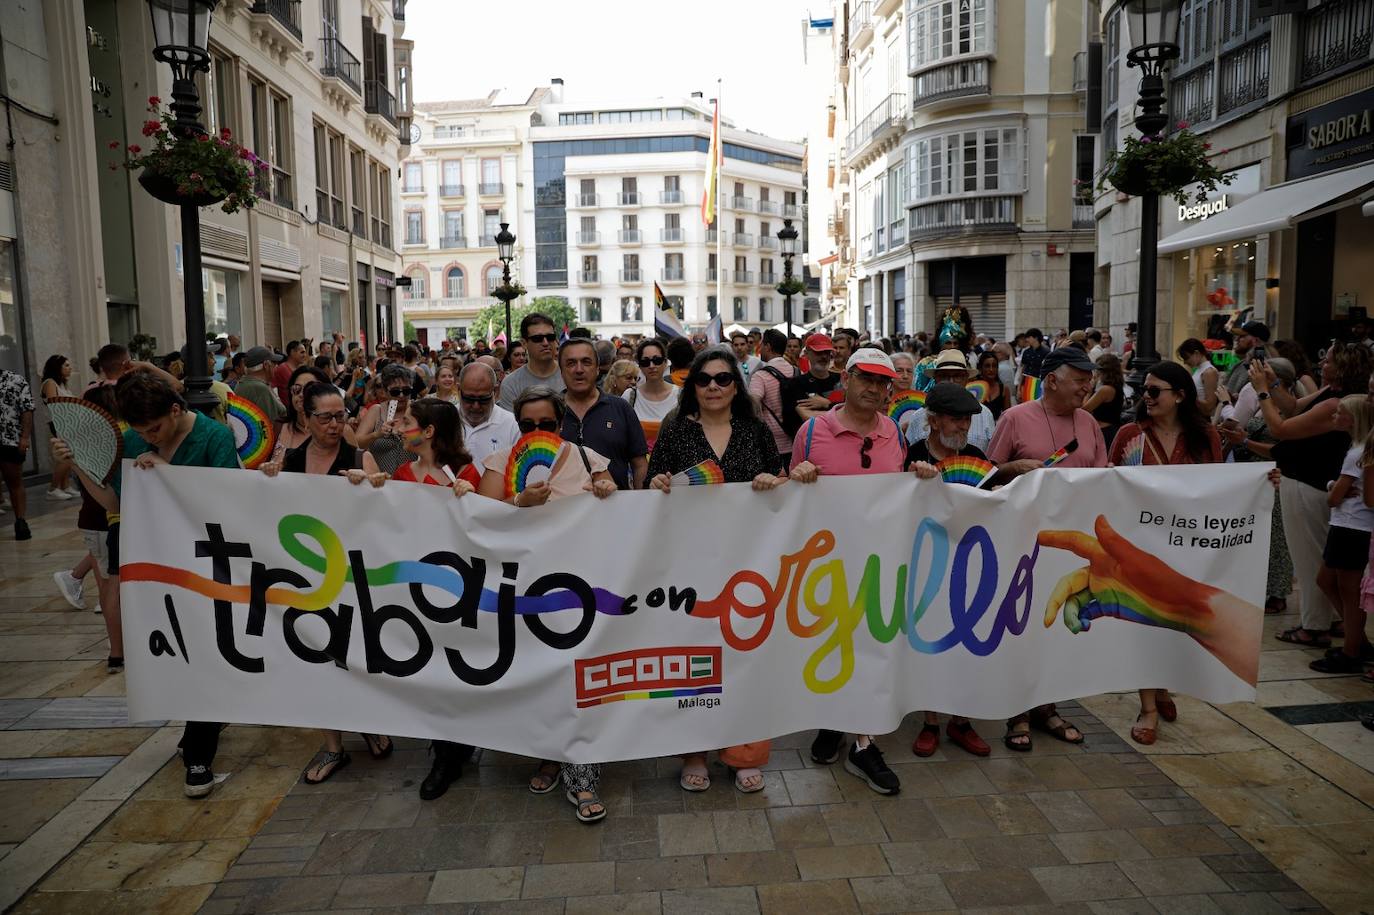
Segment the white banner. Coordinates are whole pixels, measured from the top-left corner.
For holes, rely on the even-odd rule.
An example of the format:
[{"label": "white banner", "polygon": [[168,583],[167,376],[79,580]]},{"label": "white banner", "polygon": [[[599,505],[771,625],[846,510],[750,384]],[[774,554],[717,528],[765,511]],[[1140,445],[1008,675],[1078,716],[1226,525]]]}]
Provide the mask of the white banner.
[{"label": "white banner", "polygon": [[144,472],[125,462],[122,591],[130,713],[133,720],[185,719],[316,727],[452,740],[536,757],[593,762],[693,752],[819,727],[883,735],[912,710],[928,709],[980,718],[1006,718],[1036,704],[1131,688],[1166,687],[1217,703],[1254,697],[1273,495],[1264,464],[1033,472],[994,493],[904,474],[833,478],[757,494],[743,484],[569,498],[543,507],[518,509],[474,495],[455,500],[445,488],[393,482],[377,490],[326,477],[161,466]]}]

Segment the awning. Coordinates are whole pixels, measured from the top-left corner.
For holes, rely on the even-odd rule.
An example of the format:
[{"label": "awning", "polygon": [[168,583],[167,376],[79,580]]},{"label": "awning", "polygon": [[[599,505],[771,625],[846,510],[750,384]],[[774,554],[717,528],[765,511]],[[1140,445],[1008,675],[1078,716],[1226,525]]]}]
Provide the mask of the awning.
[{"label": "awning", "polygon": [[1161,242],[1157,251],[1166,254],[1261,235],[1290,228],[1300,221],[1330,210],[1334,202],[1358,204],[1374,196],[1374,163],[1340,171],[1284,183],[1265,190],[1216,215],[1206,218]]}]

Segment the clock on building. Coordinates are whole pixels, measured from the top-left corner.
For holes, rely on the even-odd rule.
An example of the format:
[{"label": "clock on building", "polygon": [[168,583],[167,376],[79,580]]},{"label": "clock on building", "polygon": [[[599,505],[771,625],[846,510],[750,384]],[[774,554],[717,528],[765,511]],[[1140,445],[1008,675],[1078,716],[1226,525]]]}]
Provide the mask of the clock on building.
[{"label": "clock on building", "polygon": [[421,137],[421,129],[418,124],[412,123],[409,132],[409,142],[412,144],[417,144]]}]

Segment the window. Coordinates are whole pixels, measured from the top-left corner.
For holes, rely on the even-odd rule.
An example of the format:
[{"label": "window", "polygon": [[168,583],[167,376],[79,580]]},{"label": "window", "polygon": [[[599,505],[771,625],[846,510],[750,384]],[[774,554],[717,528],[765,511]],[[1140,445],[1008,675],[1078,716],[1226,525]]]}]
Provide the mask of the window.
[{"label": "window", "polygon": [[217,334],[238,334],[242,333],[240,306],[239,273],[235,271],[226,271],[210,268],[202,268],[202,279],[206,332]]},{"label": "window", "polygon": [[761,186],[759,192],[759,198],[760,202],[768,202],[770,198],[769,188],[765,186]]},{"label": "window", "polygon": [[1176,69],[1185,70],[1193,63],[1211,59],[1214,40],[1214,7],[1213,0],[1184,0],[1179,18],[1179,61]]},{"label": "window", "polygon": [[387,248],[392,246],[390,210],[391,204],[391,194],[390,187],[391,173],[389,169],[373,159],[372,168],[372,206],[371,213],[373,241]]},{"label": "window", "polygon": [[442,164],[442,172],[441,193],[448,195],[455,196],[462,193],[462,162],[458,160],[445,160]]},{"label": "window", "polygon": [[952,58],[991,53],[993,29],[989,28],[990,0],[910,0],[911,7],[908,18],[909,40],[909,59],[913,70],[929,67]]},{"label": "window", "polygon": [[684,278],[684,255],[680,253],[669,253],[664,255],[664,263],[665,279],[675,279],[679,280]]},{"label": "window", "polygon": [[447,269],[445,276],[445,295],[450,298],[463,298],[466,294],[464,270],[459,266],[455,265]]},{"label": "window", "polygon": [[681,188],[681,180],[679,175],[666,175],[664,178],[664,190],[670,192],[680,192]]},{"label": "window", "polygon": [[495,246],[495,236],[499,233],[501,218],[499,210],[489,210],[483,211],[483,246]]},{"label": "window", "polygon": [[591,124],[595,123],[595,115],[591,112],[568,112],[559,114],[559,122],[560,126],[576,125],[581,124]]},{"label": "window", "polygon": [[584,255],[582,259],[582,271],[581,282],[599,282],[599,263],[597,255]]},{"label": "window", "polygon": [[232,60],[211,47],[210,52],[211,61],[209,71],[196,74],[196,80],[203,105],[205,121],[208,132],[213,136],[225,128],[230,129],[231,133],[236,133],[237,113],[233,103],[234,93],[234,65]]},{"label": "window", "polygon": [[1088,134],[1075,135],[1075,164],[1074,197],[1079,200],[1091,202],[1093,198],[1093,179],[1095,171],[1095,138]]},{"label": "window", "polygon": [[317,217],[321,222],[346,231],[347,227],[344,216],[344,142],[341,136],[317,121],[314,125],[314,144],[316,179],[316,197]]},{"label": "window", "polygon": [[1118,6],[1111,11],[1106,23],[1105,33],[1103,96],[1104,113],[1117,107],[1119,96],[1119,84],[1121,60],[1122,9]]},{"label": "window", "polygon": [[707,297],[707,312],[708,318],[715,318],[718,312],[718,305],[717,298],[714,294]]},{"label": "window", "polygon": [[488,266],[485,271],[486,290],[487,294],[491,294],[502,283],[503,273],[501,266],[492,264]]},{"label": "window", "polygon": [[771,226],[769,222],[765,221],[760,223],[759,234],[761,239],[766,238],[771,238],[772,236]]},{"label": "window", "polygon": [[659,109],[651,110],[615,111],[605,111],[597,113],[597,122],[603,124],[631,123],[644,122],[654,122],[663,120],[663,112]]},{"label": "window", "polygon": [[403,166],[403,192],[417,192],[423,190],[422,164],[418,162],[405,162]]},{"label": "window", "polygon": [[621,320],[624,322],[639,322],[643,320],[643,310],[642,297],[638,296],[627,296],[621,298]]},{"label": "window", "polygon": [[580,180],[580,194],[584,196],[595,195],[595,179],[585,178]]},{"label": "window", "polygon": [[444,210],[443,215],[443,247],[456,247],[461,245],[465,239],[463,227],[463,212],[459,210]]},{"label": "window", "polygon": [[602,300],[598,297],[586,297],[581,299],[582,320],[589,323],[600,323],[602,320]]},{"label": "window", "polygon": [[787,207],[795,208],[797,203],[797,191],[784,191],[784,205]]},{"label": "window", "polygon": [[664,299],[666,304],[680,320],[685,320],[685,300],[683,296],[679,295],[664,296]]},{"label": "window", "polygon": [[733,320],[738,322],[746,320],[746,299],[743,297],[734,297],[732,306]]},{"label": "window", "polygon": [[622,269],[621,282],[639,282],[641,278],[640,273],[640,263],[638,254],[624,254],[622,257]]},{"label": "window", "polygon": [[637,177],[622,177],[622,193],[627,194],[633,194],[637,193]]},{"label": "window", "polygon": [[622,228],[627,232],[636,232],[638,229],[638,218],[637,214],[626,214],[622,216]]},{"label": "window", "polygon": [[910,179],[910,200],[917,201],[946,196],[987,193],[1021,193],[1024,189],[1024,159],[1020,129],[991,127],[921,138],[908,147],[908,172]]},{"label": "window", "polygon": [[328,339],[333,333],[343,333],[343,316],[346,303],[346,293],[337,289],[321,288],[322,318],[323,335]]},{"label": "window", "polygon": [[427,287],[428,271],[423,268],[415,268],[409,274],[411,281],[408,298],[413,299],[423,299],[427,297]]},{"label": "window", "polygon": [[761,297],[759,300],[759,321],[766,323],[772,321],[772,306],[770,297]]},{"label": "window", "polygon": [[264,81],[250,80],[252,132],[252,145],[255,153],[271,167],[257,177],[259,196],[285,207],[293,207],[291,163],[291,120],[289,100]]},{"label": "window", "polygon": [[745,220],[742,218],[736,218],[735,223],[734,230],[737,235],[745,233]]},{"label": "window", "polygon": [[366,208],[368,200],[367,193],[367,160],[365,154],[357,148],[350,148],[350,178],[349,182],[351,223],[350,230],[353,234],[361,237],[366,235]]},{"label": "window", "polygon": [[[665,214],[664,224],[664,228],[671,232],[680,231],[681,227],[680,214],[676,213]],[[673,237],[680,237],[680,235],[676,235]]]},{"label": "window", "polygon": [[760,282],[773,284],[776,280],[776,276],[774,266],[774,262],[772,258],[762,258],[760,262]]},{"label": "window", "polygon": [[406,225],[405,244],[410,245],[417,245],[424,244],[423,217],[423,212],[419,210],[407,210],[405,214]]},{"label": "window", "polygon": [[483,158],[481,162],[481,182],[487,189],[497,189],[501,183],[501,163],[499,158]]},{"label": "window", "polygon": [[747,263],[747,257],[742,255],[736,255],[734,261],[734,268],[737,274],[742,273],[748,269]]}]

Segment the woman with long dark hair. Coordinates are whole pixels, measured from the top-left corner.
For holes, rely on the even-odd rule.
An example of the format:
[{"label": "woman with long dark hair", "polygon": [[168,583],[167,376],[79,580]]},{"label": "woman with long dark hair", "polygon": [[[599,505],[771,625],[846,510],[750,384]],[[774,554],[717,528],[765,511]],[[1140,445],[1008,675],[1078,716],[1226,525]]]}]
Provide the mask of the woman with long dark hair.
[{"label": "woman with long dark hair", "polygon": [[306,412],[303,402],[303,390],[312,383],[330,384],[327,374],[313,366],[303,365],[292,371],[288,381],[288,390],[289,396],[285,416],[278,434],[275,458],[306,442],[311,436]]},{"label": "woman with long dark hair", "polygon": [[[397,427],[404,449],[417,457],[413,461],[402,464],[390,477],[395,480],[451,487],[457,497],[474,491],[481,482],[481,477],[463,443],[461,418],[457,406],[437,398],[424,398],[413,403]],[[370,474],[381,471],[369,452],[363,459],[363,469]]]},{"label": "woman with long dark hair", "polygon": [[992,413],[994,421],[1000,418],[1002,412],[1011,406],[1011,397],[1010,390],[1001,380],[999,374],[999,358],[997,353],[990,350],[979,353],[974,381],[975,380],[987,386],[988,392],[981,402],[987,406]]},{"label": "woman with long dark hair", "polygon": [[1183,341],[1177,349],[1177,355],[1188,368],[1196,388],[1201,412],[1209,418],[1218,405],[1217,389],[1220,379],[1219,372],[1211,362],[1209,352],[1201,341],[1195,338],[1190,338]]},{"label": "woman with long dark hair", "polygon": [[[786,483],[773,435],[757,415],[734,353],[726,346],[705,349],[694,358],[678,403],[677,415],[662,426],[649,463],[650,488],[670,492],[672,476],[711,459],[719,465],[727,483],[751,483],[756,491],[769,490]],[[761,767],[769,760],[770,741],[764,740],[721,749],[719,759],[733,771],[735,787],[742,793],[753,793],[765,787]],[[679,781],[684,791],[697,792],[708,790],[710,783],[705,752],[684,755]]]},{"label": "woman with long dark hair", "polygon": [[1095,391],[1081,407],[1093,415],[1104,435],[1104,442],[1110,447],[1121,423],[1124,405],[1125,385],[1121,360],[1113,354],[1104,353],[1095,360],[1096,369],[1094,373]]},{"label": "woman with long dark hair", "polygon": [[648,445],[652,451],[663,422],[678,406],[683,390],[667,381],[668,366],[667,351],[664,343],[656,338],[648,338],[639,342],[635,350],[635,357],[642,380],[633,388],[621,395],[629,402],[640,422]]},{"label": "woman with long dark hair", "polygon": [[[74,396],[68,385],[74,370],[70,361],[65,355],[56,354],[49,357],[45,362],[40,381],[40,396],[45,403],[56,397],[69,397]],[[47,494],[48,500],[63,501],[78,497],[79,493],[76,482],[70,476],[71,463],[54,458],[53,470]]]},{"label": "woman with long dark hair", "polygon": [[1292,364],[1299,390],[1299,396],[1312,394],[1320,387],[1314,377],[1312,364],[1305,349],[1300,343],[1290,340],[1277,340],[1268,344],[1280,357],[1286,359]]},{"label": "woman with long dark hair", "polygon": [[[1142,390],[1136,421],[1122,426],[1115,439],[1109,458],[1110,465],[1178,465],[1222,462],[1220,436],[1199,408],[1197,387],[1190,372],[1178,363],[1164,361],[1151,367]],[[1140,689],[1141,708],[1131,732],[1132,739],[1144,746],[1155,743],[1159,718],[1172,723],[1177,718],[1177,707],[1166,689]]]},{"label": "woman with long dark hair", "polygon": [[1343,634],[1333,605],[1317,585],[1330,521],[1330,509],[1327,503],[1327,484],[1337,478],[1351,442],[1350,434],[1336,425],[1340,399],[1347,394],[1368,394],[1374,359],[1366,346],[1333,343],[1321,366],[1321,389],[1294,401],[1278,383],[1277,375],[1264,359],[1251,358],[1248,367],[1250,382],[1257,395],[1265,423],[1276,442],[1270,453],[1278,466],[1270,478],[1279,488],[1285,535],[1301,594],[1300,625],[1277,633],[1278,640],[1316,648],[1330,647],[1330,636]]}]

